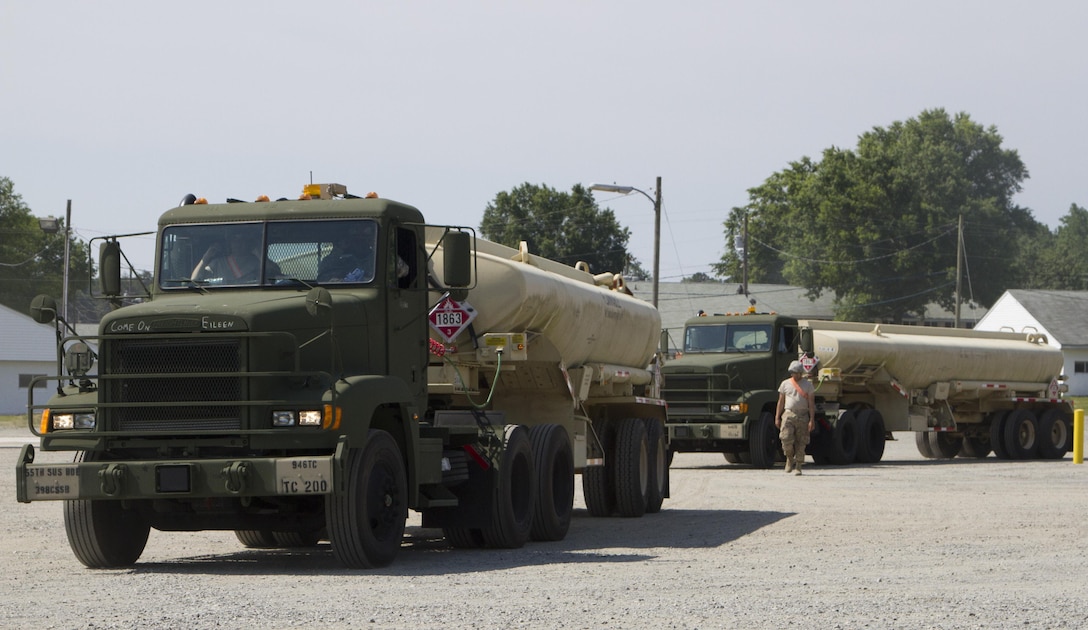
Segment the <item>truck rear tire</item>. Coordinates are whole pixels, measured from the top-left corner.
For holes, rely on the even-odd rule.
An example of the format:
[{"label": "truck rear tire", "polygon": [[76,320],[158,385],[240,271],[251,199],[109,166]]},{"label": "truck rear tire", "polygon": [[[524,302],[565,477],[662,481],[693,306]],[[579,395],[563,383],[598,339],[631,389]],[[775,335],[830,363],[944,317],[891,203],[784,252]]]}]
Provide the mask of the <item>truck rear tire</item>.
[{"label": "truck rear tire", "polygon": [[538,541],[561,541],[568,532],[573,510],[574,490],[574,478],[573,455],[568,434],[562,426],[557,424],[544,424],[531,427],[529,431],[529,438],[536,467],[537,491],[537,500],[532,521],[531,539]]},{"label": "truck rear tire", "polygon": [[527,429],[518,425],[506,425],[504,432],[504,448],[500,464],[496,470],[496,485],[489,524],[480,530],[484,545],[491,548],[520,548],[529,540],[532,526],[534,509],[537,502],[537,486],[532,449]]},{"label": "truck rear tire", "polygon": [[1041,459],[1062,459],[1068,450],[1067,445],[1072,432],[1069,417],[1059,409],[1049,409],[1039,417],[1038,426],[1038,454]]},{"label": "truck rear tire", "polygon": [[[120,501],[110,500],[64,500],[63,512],[65,528],[70,546],[78,560],[88,568],[115,568],[129,566],[135,563],[142,554],[149,536],[150,522],[134,509],[125,509]],[[75,455],[74,462],[96,461],[92,454],[82,450]]]},{"label": "truck rear tire", "polygon": [[647,433],[648,462],[650,467],[649,474],[649,482],[647,487],[645,512],[651,514],[660,512],[668,485],[668,467],[666,452],[666,446],[661,423],[655,419],[646,419]]},{"label": "truck rear tire", "polygon": [[601,442],[603,450],[604,465],[596,466],[587,466],[582,472],[583,493],[589,515],[597,517],[607,517],[612,515],[616,510],[615,471],[615,449],[613,445],[615,434],[610,422],[603,422],[596,426],[596,433]]},{"label": "truck rear tire", "polygon": [[1007,410],[1003,410],[992,413],[990,417],[990,445],[993,450],[995,457],[999,459],[1010,459],[1009,453],[1006,448],[1004,434],[1006,421],[1010,412]]},{"label": "truck rear tire", "polygon": [[859,412],[856,417],[859,427],[859,436],[857,458],[858,463],[875,463],[880,461],[884,453],[886,442],[886,431],[884,422],[881,413],[874,409],[864,409]]},{"label": "truck rear tire", "polygon": [[387,566],[392,563],[400,549],[405,529],[408,494],[405,468],[401,453],[395,441],[389,433],[381,430],[370,430],[365,447],[349,449],[345,470],[346,477],[342,492],[337,491],[326,498],[326,522],[334,554],[340,562],[349,568],[367,569]]},{"label": "truck rear tire", "polygon": [[618,432],[615,453],[616,504],[618,513],[624,517],[640,517],[646,512],[647,489],[650,482],[649,460],[646,425],[642,419],[632,418],[621,421]]},{"label": "truck rear tire", "polygon": [[767,469],[774,467],[778,453],[781,452],[781,445],[774,423],[774,414],[765,411],[761,413],[756,422],[756,426],[751,428],[749,443],[750,460],[753,467]]},{"label": "truck rear tire", "polygon": [[1027,409],[1018,409],[1009,414],[1005,424],[1005,447],[1011,459],[1022,460],[1035,458],[1038,448],[1038,438],[1039,434],[1037,421],[1033,413]]},{"label": "truck rear tire", "polygon": [[852,411],[846,411],[838,417],[832,432],[831,443],[830,462],[836,465],[849,465],[856,460],[858,445],[858,432],[856,419]]}]

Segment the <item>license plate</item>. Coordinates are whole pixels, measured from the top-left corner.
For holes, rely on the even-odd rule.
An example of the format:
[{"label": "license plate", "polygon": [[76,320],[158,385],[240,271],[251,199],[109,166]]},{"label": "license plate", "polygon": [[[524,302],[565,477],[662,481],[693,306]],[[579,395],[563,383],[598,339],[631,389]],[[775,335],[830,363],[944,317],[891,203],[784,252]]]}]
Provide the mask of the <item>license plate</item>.
[{"label": "license plate", "polygon": [[331,458],[298,457],[277,459],[275,468],[279,495],[327,494],[332,492],[332,465]]},{"label": "license plate", "polygon": [[43,465],[27,465],[26,470],[25,486],[27,498],[31,500],[45,500],[74,499],[79,497],[79,484],[78,467],[74,465]]}]

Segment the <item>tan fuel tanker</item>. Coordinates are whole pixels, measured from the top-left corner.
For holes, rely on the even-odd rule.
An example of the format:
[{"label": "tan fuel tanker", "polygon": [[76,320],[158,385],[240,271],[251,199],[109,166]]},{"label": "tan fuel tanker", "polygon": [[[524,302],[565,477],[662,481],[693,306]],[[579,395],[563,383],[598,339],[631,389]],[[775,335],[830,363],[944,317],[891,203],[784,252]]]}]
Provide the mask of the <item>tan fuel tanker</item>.
[{"label": "tan fuel tanker", "polygon": [[775,423],[779,386],[792,362],[799,360],[816,387],[816,423],[807,452],[818,463],[846,464],[878,462],[883,456],[885,443],[894,432],[913,431],[920,452],[927,457],[986,457],[990,452],[1007,459],[1059,458],[1071,448],[1071,406],[1060,397],[1066,386],[1058,380],[1063,357],[1042,335],[797,319],[773,313],[755,313],[700,316],[686,321],[682,355],[664,366],[670,452],[722,452],[730,463],[742,462],[769,469],[783,456]]},{"label": "tan fuel tanker", "polygon": [[[657,344],[660,334],[660,315],[653,306],[628,294],[619,275],[608,273],[591,274],[584,262],[571,267],[529,253],[524,242],[518,250],[475,237],[474,242],[476,266],[470,289],[464,295],[434,296],[435,309],[431,313],[433,354],[427,377],[431,403],[450,422],[476,422],[481,409],[501,416],[494,424],[561,425],[569,436],[573,470],[582,472],[584,492],[590,513],[634,515],[658,511],[668,490],[664,429],[665,406],[659,395]],[[442,230],[428,228],[427,247],[436,276],[442,274],[445,249]]]},{"label": "tan fuel tanker", "polygon": [[[799,320],[803,346],[818,362],[812,373],[827,414],[837,415],[837,423],[855,423],[862,452],[886,431],[914,431],[920,452],[928,457],[986,456],[992,449],[999,457],[1017,459],[1061,457],[1070,446],[1070,407],[1060,396],[1065,387],[1059,380],[1063,362],[1060,350],[1047,344],[1046,336],[1033,332],[993,332],[879,324]],[[840,451],[850,449],[849,427],[832,434]]]}]

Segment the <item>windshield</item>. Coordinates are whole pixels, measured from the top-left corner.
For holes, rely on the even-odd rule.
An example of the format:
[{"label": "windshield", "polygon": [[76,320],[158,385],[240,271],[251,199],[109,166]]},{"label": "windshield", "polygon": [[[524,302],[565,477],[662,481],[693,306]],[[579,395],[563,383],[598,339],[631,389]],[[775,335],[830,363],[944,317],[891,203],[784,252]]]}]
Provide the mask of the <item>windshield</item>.
[{"label": "windshield", "polygon": [[202,286],[282,285],[302,281],[308,284],[366,283],[374,280],[378,225],[372,220],[331,220],[327,221],[283,221],[264,223],[185,225],[164,228],[160,261],[160,285],[165,288]]},{"label": "windshield", "polygon": [[683,351],[687,353],[757,352],[771,350],[771,324],[717,324],[688,326],[685,330],[684,346]]}]

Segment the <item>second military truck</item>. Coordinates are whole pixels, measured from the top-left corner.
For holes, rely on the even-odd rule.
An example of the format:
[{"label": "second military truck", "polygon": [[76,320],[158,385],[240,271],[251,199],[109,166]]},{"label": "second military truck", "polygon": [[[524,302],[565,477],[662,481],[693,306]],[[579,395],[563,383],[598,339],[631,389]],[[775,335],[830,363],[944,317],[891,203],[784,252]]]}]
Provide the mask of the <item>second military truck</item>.
[{"label": "second military truck", "polygon": [[[48,401],[30,401],[27,417],[43,451],[74,451],[74,463],[37,464],[33,447],[24,447],[17,468],[19,501],[63,500],[66,532],[75,556],[89,568],[126,566],[140,558],[151,528],[163,531],[230,530],[248,547],[309,546],[327,538],[337,558],[347,567],[368,568],[390,564],[401,546],[408,509],[421,512],[424,527],[440,528],[454,547],[519,547],[529,539],[558,540],[567,534],[573,508],[575,473],[580,472],[590,514],[635,516],[658,511],[668,493],[663,401],[658,397],[657,350],[661,321],[655,308],[626,294],[618,277],[567,266],[480,239],[465,228],[428,226],[418,209],[373,195],[352,197],[339,185],[311,185],[300,199],[211,205],[191,195],[159,219],[154,282],[147,300],[109,312],[92,338],[66,334],[58,322],[58,373],[43,378],[56,392]],[[119,298],[121,256],[116,239],[107,238],[102,248],[103,294],[115,301]],[[57,320],[56,303],[45,296],[36,299],[31,311],[40,323]]]},{"label": "second military truck", "polygon": [[807,451],[817,463],[843,464],[880,461],[891,432],[914,431],[918,448],[925,457],[985,457],[991,453],[1006,459],[1061,458],[1071,447],[1071,405],[1061,398],[1061,352],[1036,333],[993,332],[881,324],[803,320],[775,314],[746,313],[697,317],[686,321],[681,356],[666,364],[664,396],[669,406],[670,452],[722,452],[728,461],[770,467],[783,457],[773,421],[779,384],[787,375],[788,364],[799,359],[816,387],[817,427]]}]

